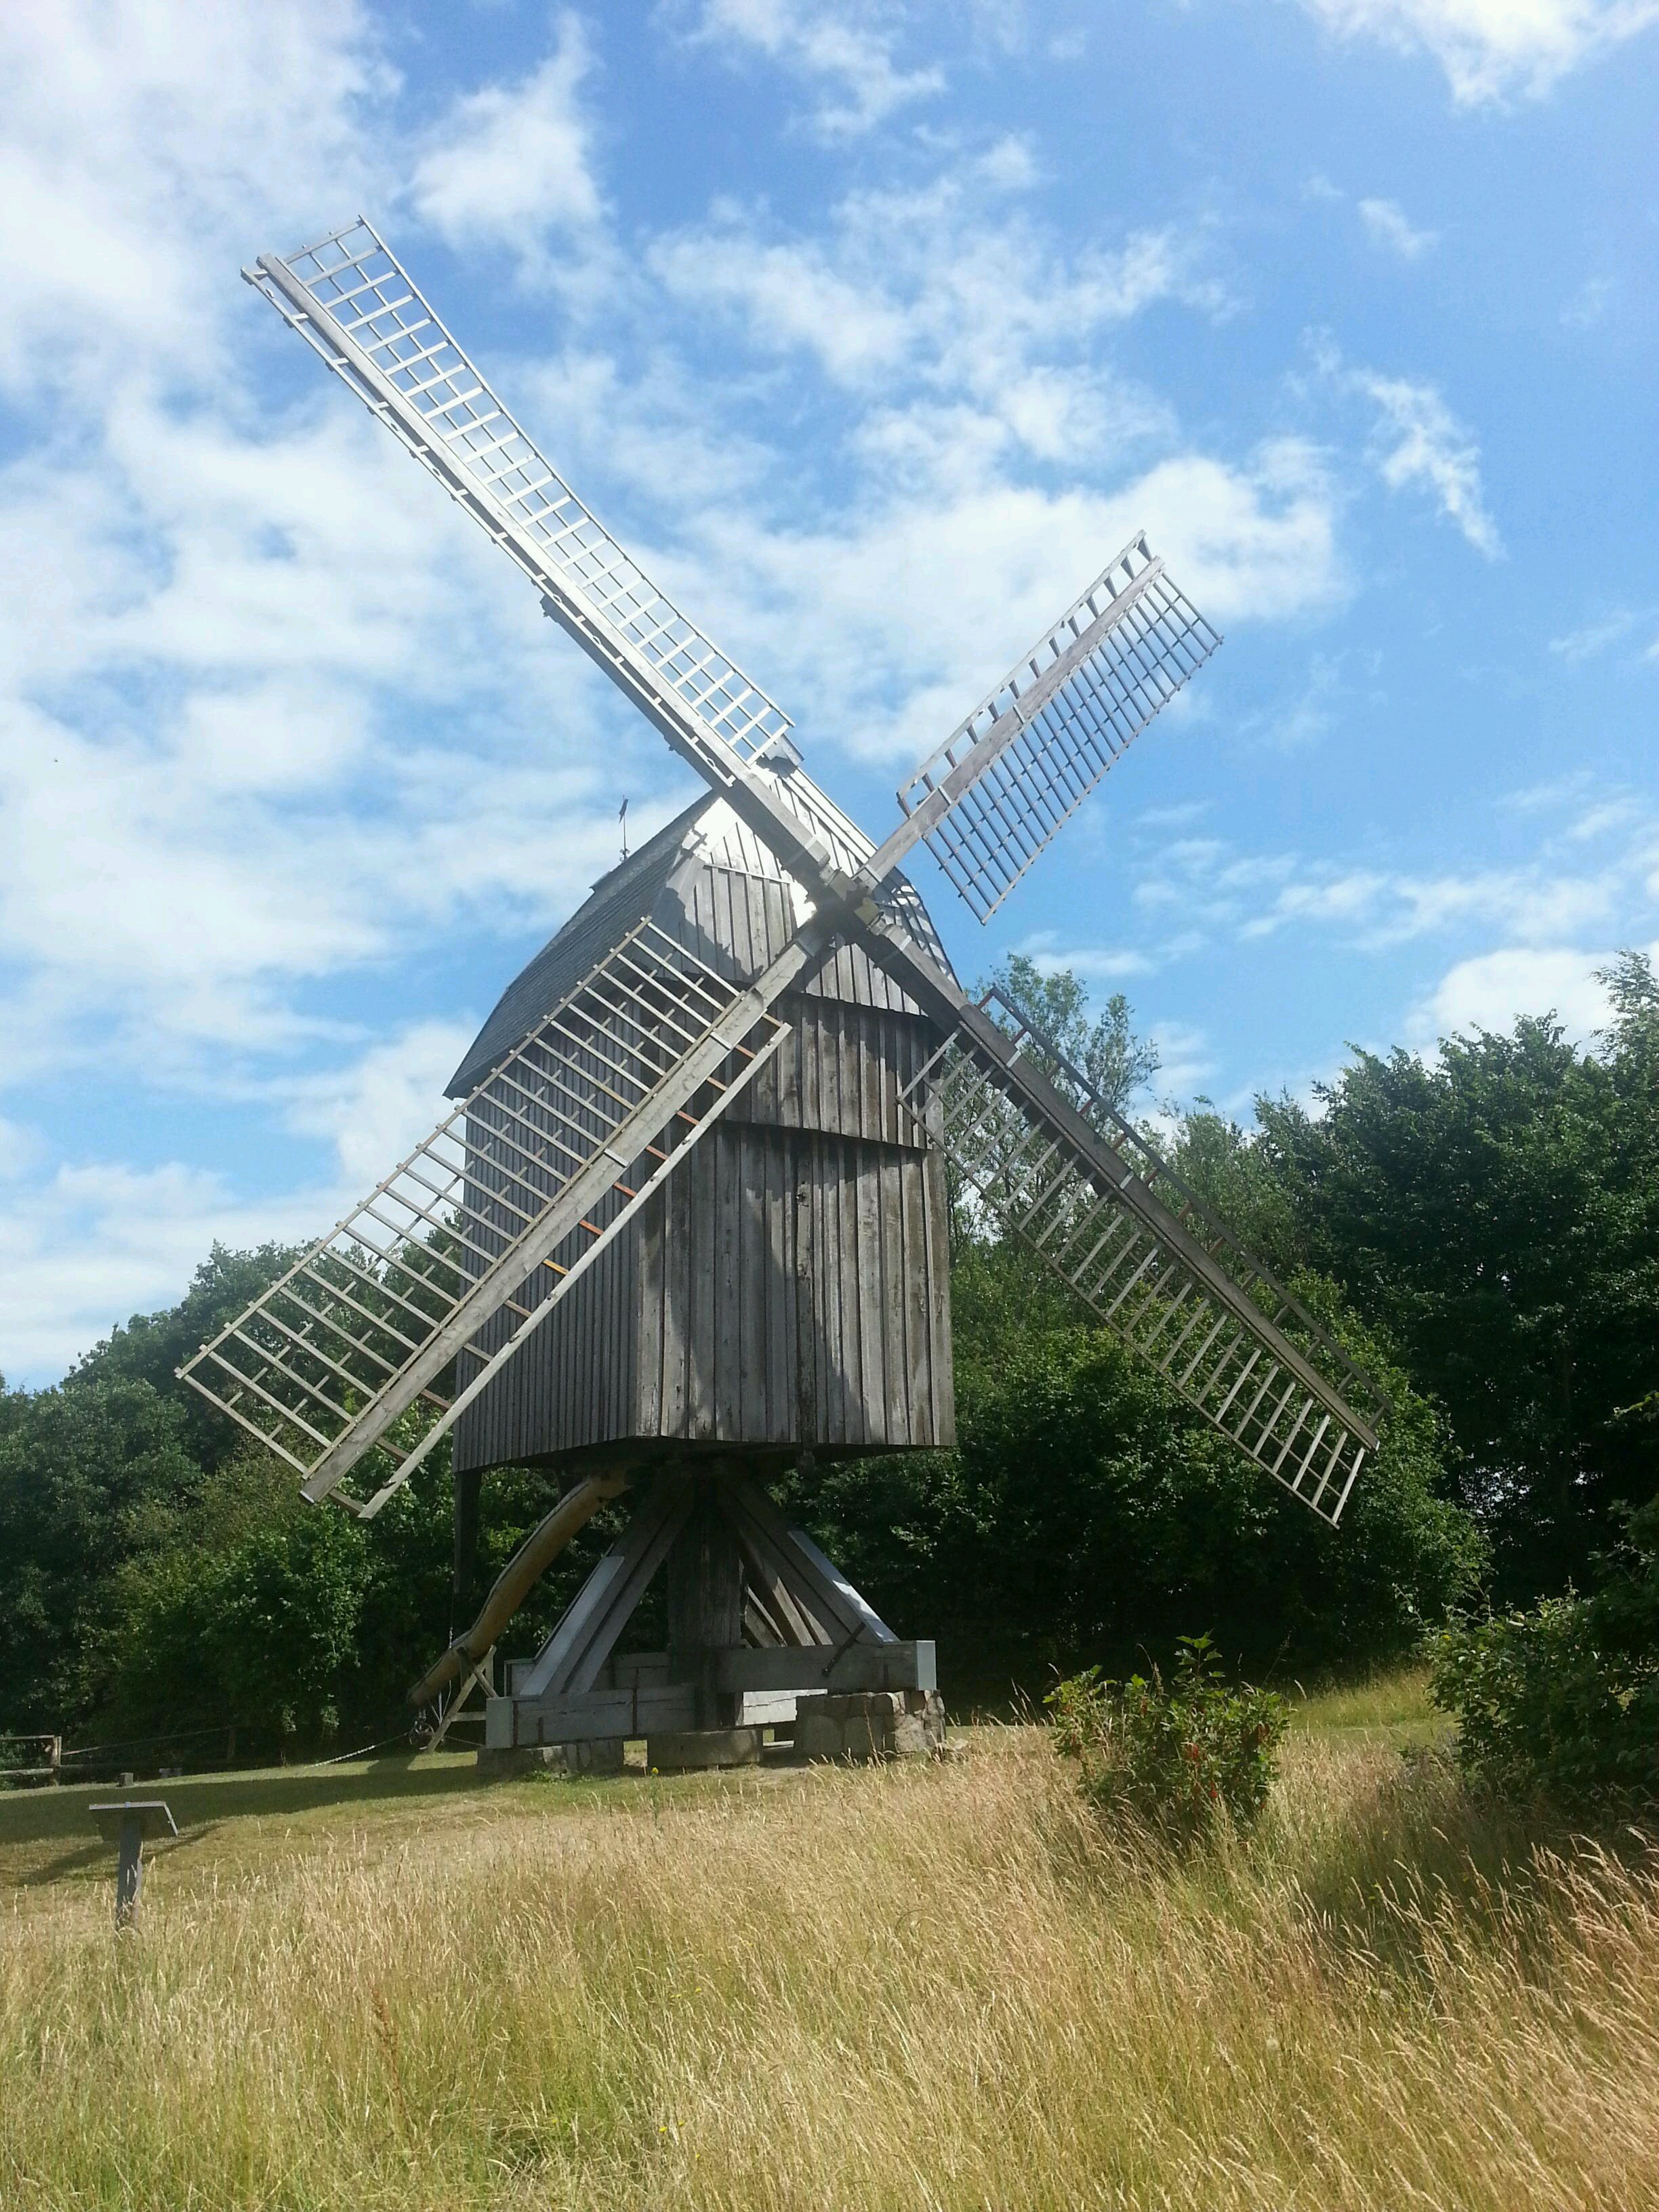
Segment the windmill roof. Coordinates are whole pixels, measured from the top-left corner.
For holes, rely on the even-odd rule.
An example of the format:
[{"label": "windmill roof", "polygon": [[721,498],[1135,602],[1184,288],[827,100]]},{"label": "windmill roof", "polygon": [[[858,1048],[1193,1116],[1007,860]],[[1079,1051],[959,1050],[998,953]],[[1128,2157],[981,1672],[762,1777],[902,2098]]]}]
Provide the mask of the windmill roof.
[{"label": "windmill roof", "polygon": [[682,856],[687,836],[711,802],[701,797],[593,885],[588,896],[505,989],[447,1085],[448,1097],[463,1097],[473,1088],[659,900]]},{"label": "windmill roof", "polygon": [[[720,798],[705,795],[673,818],[635,853],[597,881],[586,900],[506,988],[447,1085],[447,1096],[463,1097],[610,951],[631,927],[657,908],[672,885],[684,896],[684,869],[690,860],[782,887],[785,903],[773,927],[781,925],[793,899],[799,920],[803,895],[771,854]],[[816,988],[864,1003],[910,1004],[902,992],[884,984],[866,959],[845,947],[809,990]],[[911,894],[905,924],[948,973],[951,964],[923,905]],[[893,884],[909,890],[906,879],[895,873]],[[857,982],[854,969],[862,969],[866,981]]]}]

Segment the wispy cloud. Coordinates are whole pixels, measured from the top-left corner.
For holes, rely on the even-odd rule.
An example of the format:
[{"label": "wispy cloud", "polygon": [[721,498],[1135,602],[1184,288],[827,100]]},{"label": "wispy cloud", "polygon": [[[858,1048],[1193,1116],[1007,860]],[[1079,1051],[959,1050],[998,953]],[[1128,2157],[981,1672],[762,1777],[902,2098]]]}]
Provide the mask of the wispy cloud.
[{"label": "wispy cloud", "polygon": [[1137,228],[1112,247],[1057,240],[1021,205],[1034,180],[1020,141],[1006,139],[970,161],[943,163],[932,180],[906,190],[859,190],[842,198],[811,236],[782,228],[763,211],[726,204],[715,221],[661,237],[651,249],[651,266],[683,313],[737,330],[759,354],[809,361],[842,389],[875,400],[908,382],[937,396],[933,417],[877,408],[865,427],[865,441],[889,465],[938,468],[943,449],[971,450],[968,422],[948,410],[970,406],[980,434],[1050,461],[1088,459],[1170,428],[1167,408],[1103,361],[1101,339],[1156,305],[1173,303],[1208,314],[1225,313],[1229,297],[1211,267],[1204,229]]},{"label": "wispy cloud", "polygon": [[703,0],[696,34],[704,41],[734,52],[757,52],[809,85],[813,99],[806,118],[812,131],[827,141],[860,137],[904,107],[934,98],[945,88],[945,73],[935,64],[904,68],[895,58],[907,26],[903,9],[876,0],[840,0],[833,6],[818,0]]},{"label": "wispy cloud", "polygon": [[538,67],[516,83],[493,83],[457,99],[433,128],[413,173],[410,197],[422,219],[452,242],[498,239],[534,258],[550,230],[582,230],[597,221],[602,206],[592,165],[593,120],[580,95],[592,61],[580,19],[568,10],[558,16],[552,47]]},{"label": "wispy cloud", "polygon": [[1294,853],[1244,854],[1223,837],[1173,839],[1142,861],[1132,896],[1147,916],[1178,918],[1216,935],[1255,944],[1285,933],[1317,932],[1323,939],[1370,953],[1472,928],[1499,931],[1511,944],[1547,945],[1592,933],[1600,938],[1627,927],[1645,908],[1641,872],[1650,860],[1649,813],[1634,804],[1606,800],[1559,824],[1570,846],[1624,832],[1623,847],[1606,853],[1592,873],[1551,840],[1536,860],[1512,866],[1419,871],[1309,858]]},{"label": "wispy cloud", "polygon": [[1302,0],[1305,9],[1339,36],[1370,39],[1404,52],[1426,52],[1442,66],[1459,106],[1497,105],[1517,97],[1542,98],[1566,75],[1659,21],[1659,0]]},{"label": "wispy cloud", "polygon": [[1654,609],[1612,608],[1576,629],[1548,641],[1549,652],[1572,667],[1598,658],[1630,635],[1632,632],[1655,621]]},{"label": "wispy cloud", "polygon": [[1613,279],[1605,275],[1595,275],[1588,278],[1560,309],[1560,321],[1567,328],[1584,330],[1592,328],[1604,319],[1617,295],[1618,288]]},{"label": "wispy cloud", "polygon": [[175,1161],[144,1170],[104,1159],[61,1167],[9,1194],[0,1217],[0,1344],[5,1346],[8,1382],[40,1382],[58,1376],[116,1322],[176,1299],[215,1241],[243,1249],[265,1241],[298,1242],[313,1235],[359,1193],[326,1183],[311,1184],[278,1197],[245,1200],[222,1176]]},{"label": "wispy cloud", "polygon": [[1407,261],[1415,260],[1437,242],[1437,233],[1414,228],[1396,203],[1389,199],[1371,198],[1360,200],[1357,209],[1364,229],[1374,242]]},{"label": "wispy cloud", "polygon": [[1343,702],[1352,690],[1344,675],[1340,655],[1317,653],[1311,657],[1304,677],[1282,699],[1243,718],[1238,726],[1243,735],[1285,754],[1302,751],[1319,744],[1335,726]]},{"label": "wispy cloud", "polygon": [[1485,503],[1478,446],[1432,385],[1361,368],[1349,372],[1350,384],[1373,403],[1376,418],[1376,456],[1383,481],[1394,490],[1416,485],[1430,491],[1442,513],[1474,549],[1490,560],[1500,557],[1504,550],[1497,526]]},{"label": "wispy cloud", "polygon": [[1064,971],[1073,974],[1086,983],[1115,987],[1123,981],[1149,973],[1155,963],[1145,951],[1132,948],[1066,944],[1055,933],[1048,930],[1029,937],[1018,949],[1030,957],[1040,974],[1048,975]]}]

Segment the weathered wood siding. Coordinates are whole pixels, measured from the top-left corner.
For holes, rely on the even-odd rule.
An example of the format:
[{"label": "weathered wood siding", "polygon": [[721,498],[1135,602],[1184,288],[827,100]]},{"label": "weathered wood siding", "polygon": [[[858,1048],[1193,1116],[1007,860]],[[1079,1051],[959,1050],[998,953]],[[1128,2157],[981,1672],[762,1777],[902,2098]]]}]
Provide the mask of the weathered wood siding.
[{"label": "weathered wood siding", "polygon": [[[793,1032],[777,1058],[696,1146],[657,1199],[599,1259],[456,1426],[455,1458],[462,1469],[556,1455],[599,1445],[700,1443],[848,1453],[945,1444],[954,1441],[948,1278],[948,1227],[943,1165],[898,1096],[937,1041],[933,1029],[861,951],[845,950],[778,1007]],[[795,918],[790,885],[692,854],[656,900],[653,917],[708,956],[752,973],[787,942]]]}]

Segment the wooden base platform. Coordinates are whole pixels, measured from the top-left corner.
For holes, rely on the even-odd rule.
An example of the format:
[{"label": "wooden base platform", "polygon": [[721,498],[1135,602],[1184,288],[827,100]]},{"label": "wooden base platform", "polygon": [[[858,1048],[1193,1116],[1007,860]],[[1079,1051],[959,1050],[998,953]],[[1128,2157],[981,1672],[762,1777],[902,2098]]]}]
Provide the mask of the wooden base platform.
[{"label": "wooden base platform", "polygon": [[[901,1641],[804,1532],[789,1525],[758,1482],[731,1462],[709,1472],[706,1465],[657,1475],[623,1534],[595,1567],[538,1656],[511,1666],[504,1692],[488,1699],[484,1743],[489,1753],[644,1737],[664,1742],[701,1735],[728,1737],[732,1759],[696,1764],[734,1763],[752,1734],[757,1758],[761,1729],[791,1725],[803,1708],[827,1722],[831,1704],[864,1698],[902,1716],[937,1707],[934,1645],[929,1641]],[[666,1570],[668,1648],[639,1654],[617,1650],[627,1625],[658,1570]]]}]

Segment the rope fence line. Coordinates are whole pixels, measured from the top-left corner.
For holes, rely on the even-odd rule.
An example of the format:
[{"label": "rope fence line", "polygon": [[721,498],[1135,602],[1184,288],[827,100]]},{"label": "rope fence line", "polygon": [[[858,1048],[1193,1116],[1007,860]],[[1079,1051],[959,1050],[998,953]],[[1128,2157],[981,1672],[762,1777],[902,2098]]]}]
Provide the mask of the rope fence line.
[{"label": "rope fence line", "polygon": [[[175,1746],[225,1735],[233,1724],[225,1723],[192,1730],[173,1731],[71,1748],[63,1748],[61,1737],[45,1732],[0,1735],[0,1750],[9,1744],[46,1744],[52,1747],[52,1764],[43,1766],[10,1767],[0,1763],[0,1784],[25,1780],[58,1780],[66,1778],[72,1761],[88,1763],[138,1751],[151,1746]],[[395,1743],[410,1741],[412,1730],[406,1725],[371,1744],[325,1759],[303,1762],[295,1771],[326,1768],[366,1758]]]}]

